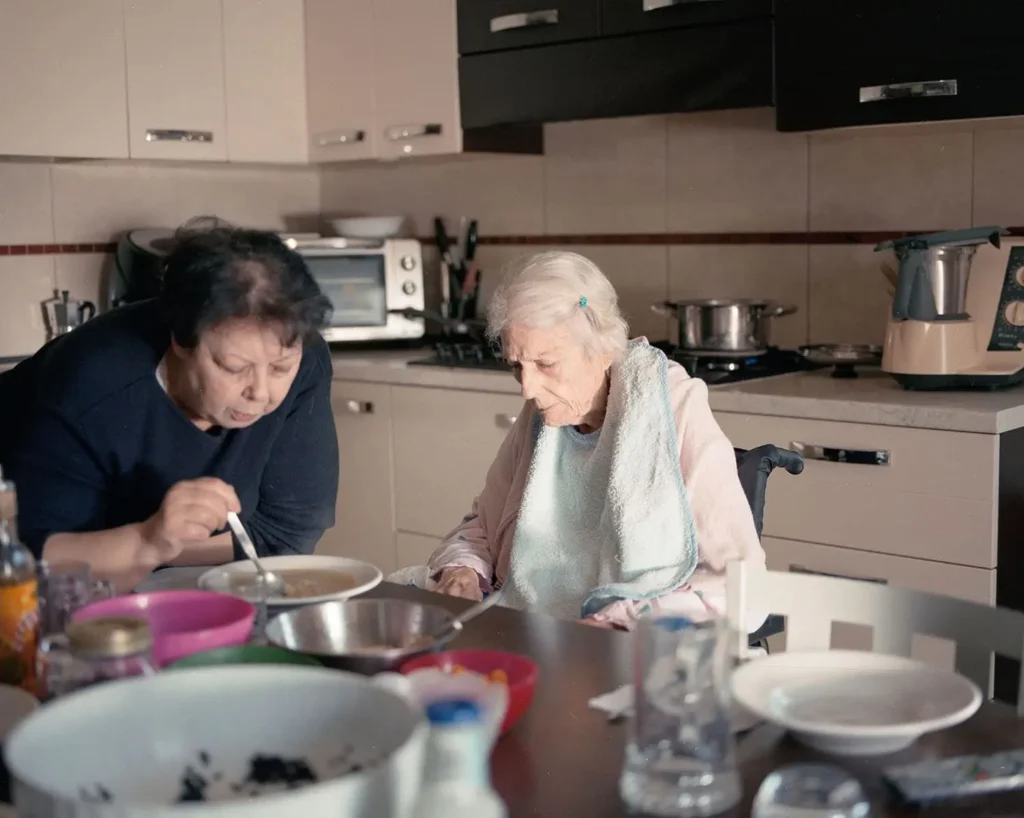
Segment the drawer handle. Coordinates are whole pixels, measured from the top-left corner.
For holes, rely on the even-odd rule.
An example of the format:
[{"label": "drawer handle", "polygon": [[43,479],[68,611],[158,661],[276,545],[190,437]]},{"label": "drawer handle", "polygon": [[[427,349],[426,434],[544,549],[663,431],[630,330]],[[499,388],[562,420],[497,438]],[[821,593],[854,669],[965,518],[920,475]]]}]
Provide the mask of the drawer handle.
[{"label": "drawer handle", "polygon": [[794,564],[789,565],[789,571],[793,573],[856,581],[887,585],[887,580],[879,578],[851,576],[837,573],[815,570],[809,568],[802,565]]},{"label": "drawer handle", "polygon": [[443,125],[436,123],[429,124],[394,126],[390,127],[385,130],[385,136],[392,141],[401,141],[407,139],[431,136],[441,135],[443,131]]},{"label": "drawer handle", "polygon": [[212,143],[214,138],[213,133],[209,131],[166,129],[148,129],[146,132],[146,142],[164,142],[168,141],[187,142]]},{"label": "drawer handle", "polygon": [[805,459],[838,463],[846,463],[866,465],[888,466],[891,462],[891,454],[889,450],[861,450],[823,446],[795,441],[790,443],[790,447]]},{"label": "drawer handle", "polygon": [[677,6],[688,5],[699,2],[712,2],[717,0],[643,0],[643,11],[647,12]]},{"label": "drawer handle", "polygon": [[500,414],[496,416],[496,424],[499,428],[510,429],[514,426],[518,418],[518,415],[506,414]]},{"label": "drawer handle", "polygon": [[867,86],[859,88],[859,102],[864,103],[876,102],[897,99],[936,97],[952,97],[958,95],[958,80],[945,80],[895,83],[873,86]]},{"label": "drawer handle", "polygon": [[559,20],[558,9],[546,9],[498,16],[490,19],[489,26],[491,34],[507,31],[538,27],[558,24]]},{"label": "drawer handle", "polygon": [[364,130],[356,129],[350,130],[325,133],[317,137],[317,144],[321,147],[328,147],[334,145],[339,145],[359,143],[364,142],[366,134]]},{"label": "drawer handle", "polygon": [[343,402],[343,404],[346,411],[351,414],[359,414],[366,415],[374,413],[374,406],[372,402],[364,402],[353,400],[347,400]]}]

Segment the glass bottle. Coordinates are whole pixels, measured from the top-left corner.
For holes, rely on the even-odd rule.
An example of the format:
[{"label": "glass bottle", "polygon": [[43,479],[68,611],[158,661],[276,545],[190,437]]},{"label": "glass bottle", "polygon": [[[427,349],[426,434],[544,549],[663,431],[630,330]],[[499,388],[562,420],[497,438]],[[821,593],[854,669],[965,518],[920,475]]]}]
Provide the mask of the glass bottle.
[{"label": "glass bottle", "polygon": [[0,684],[16,685],[37,696],[36,659],[39,619],[36,563],[29,549],[19,540],[17,526],[17,497],[14,483],[5,479],[0,470]]},{"label": "glass bottle", "polygon": [[75,622],[68,627],[66,634],[56,634],[45,637],[40,644],[40,674],[43,678],[46,698],[58,697],[95,684],[138,676],[147,676],[155,673],[152,657],[152,636],[148,623],[142,617],[122,616],[110,616]]}]

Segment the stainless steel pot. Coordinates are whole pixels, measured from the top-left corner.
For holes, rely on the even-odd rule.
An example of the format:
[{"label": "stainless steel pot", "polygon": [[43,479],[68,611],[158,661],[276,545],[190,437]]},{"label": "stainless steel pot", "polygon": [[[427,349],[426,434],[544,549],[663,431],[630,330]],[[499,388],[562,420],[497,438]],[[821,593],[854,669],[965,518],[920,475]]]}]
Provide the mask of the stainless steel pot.
[{"label": "stainless steel pot", "polygon": [[792,305],[782,305],[772,301],[749,299],[702,299],[704,300],[665,301],[652,305],[652,311],[676,320],[678,324],[678,344],[681,349],[696,352],[727,354],[749,354],[765,350],[770,345],[770,319],[795,313],[798,307]]}]

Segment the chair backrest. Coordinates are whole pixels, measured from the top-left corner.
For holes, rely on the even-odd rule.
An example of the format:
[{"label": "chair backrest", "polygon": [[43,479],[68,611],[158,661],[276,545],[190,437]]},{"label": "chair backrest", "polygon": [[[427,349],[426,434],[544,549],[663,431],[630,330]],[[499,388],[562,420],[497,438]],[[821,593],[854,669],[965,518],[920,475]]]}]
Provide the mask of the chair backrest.
[{"label": "chair backrest", "polygon": [[735,449],[738,475],[752,512],[758,536],[762,535],[768,477],[775,468],[782,467],[794,475],[802,472],[804,465],[803,459],[798,453],[771,445],[765,445],[749,450]]},{"label": "chair backrest", "polygon": [[[732,624],[742,623],[747,609],[768,610],[786,617],[787,651],[826,650],[830,647],[832,622],[842,622],[873,627],[872,649],[877,652],[910,657],[914,634],[943,638],[955,642],[955,669],[972,680],[989,696],[993,678],[993,653],[1017,660],[1024,658],[1024,613],[943,596],[880,584],[814,575],[753,569],[743,562],[731,562],[727,568],[727,615]],[[1018,714],[1024,715],[1024,676],[1022,672],[1017,695]],[[748,654],[747,637],[743,634],[737,646],[740,656]]]}]

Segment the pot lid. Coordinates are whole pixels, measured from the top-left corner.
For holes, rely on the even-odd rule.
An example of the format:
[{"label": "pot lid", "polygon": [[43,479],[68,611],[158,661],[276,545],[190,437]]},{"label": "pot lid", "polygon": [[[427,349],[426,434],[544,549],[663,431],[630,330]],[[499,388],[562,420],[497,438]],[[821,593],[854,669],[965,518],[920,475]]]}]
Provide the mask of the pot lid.
[{"label": "pot lid", "polygon": [[875,251],[888,250],[922,250],[937,246],[958,246],[991,243],[998,248],[1001,236],[1009,235],[1009,231],[1004,228],[996,226],[988,226],[914,236],[885,241],[876,246]]},{"label": "pot lid", "polygon": [[849,344],[829,344],[807,345],[799,347],[800,354],[810,362],[828,365],[876,365],[880,363],[882,354],[882,347],[875,345]]}]

